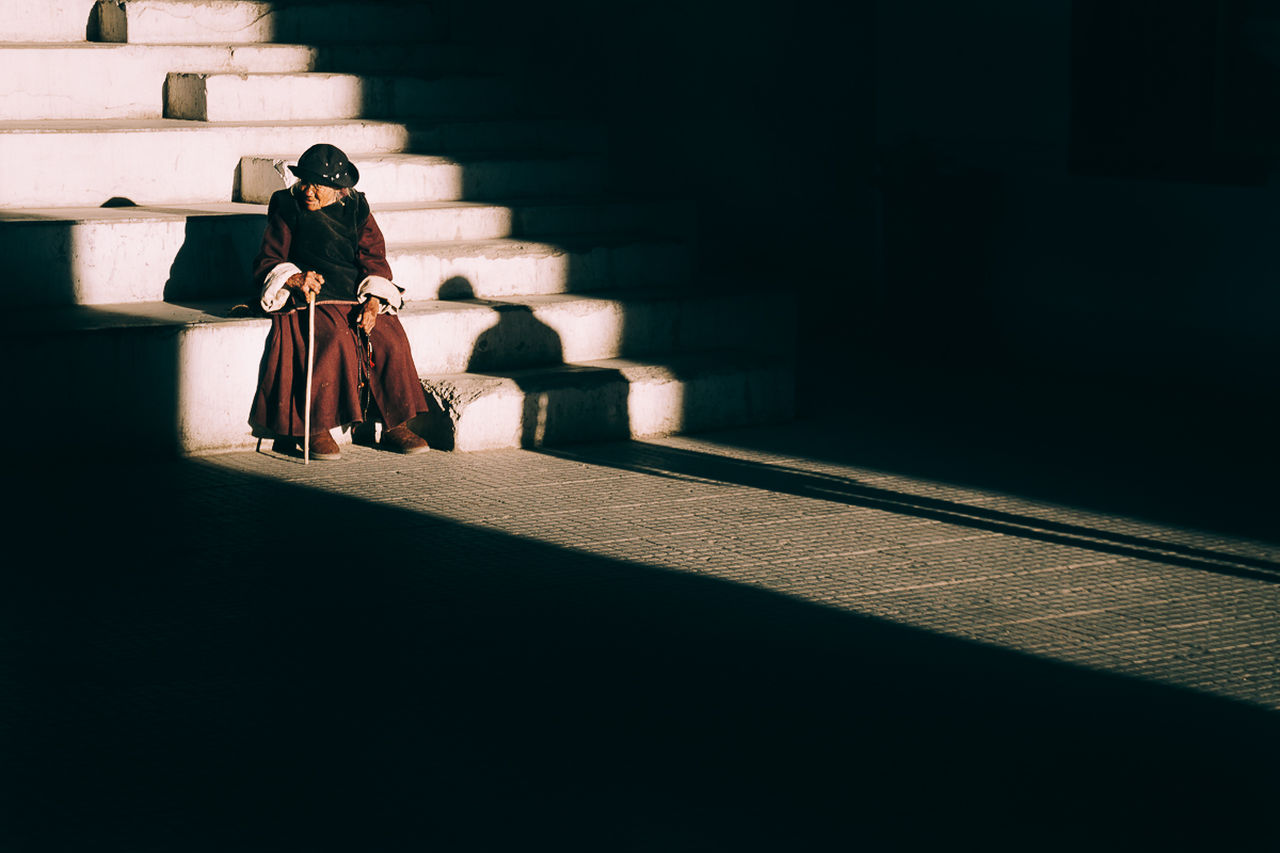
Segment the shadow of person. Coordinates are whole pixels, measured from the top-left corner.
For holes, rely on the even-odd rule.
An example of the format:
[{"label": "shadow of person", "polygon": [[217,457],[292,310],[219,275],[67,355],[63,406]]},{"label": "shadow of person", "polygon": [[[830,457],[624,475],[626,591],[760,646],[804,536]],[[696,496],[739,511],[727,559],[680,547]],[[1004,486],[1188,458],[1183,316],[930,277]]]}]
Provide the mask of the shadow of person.
[{"label": "shadow of person", "polygon": [[[453,277],[439,287],[440,300],[465,301],[492,309],[497,321],[476,337],[467,362],[468,384],[475,384],[476,393],[501,393],[504,387],[520,394],[519,442],[524,448],[569,441],[630,437],[629,384],[621,370],[586,364],[566,364],[560,334],[535,314],[536,303],[478,299],[473,286],[465,277]],[[431,432],[426,438],[434,446],[454,448],[464,394],[453,401],[435,399],[437,394],[427,394],[432,404]],[[547,306],[553,306],[555,297],[545,297]]]},{"label": "shadow of person", "polygon": [[473,343],[467,366],[467,372],[478,373],[525,368],[546,367],[565,363],[561,338],[555,330],[537,318],[530,304],[476,298],[472,284],[465,277],[454,277],[443,283],[439,289],[440,299],[451,301],[465,301],[490,308],[496,314],[497,322],[481,333]]},{"label": "shadow of person", "polygon": [[166,208],[166,213],[185,214],[184,239],[174,258],[164,289],[164,301],[177,304],[221,299],[243,301],[242,282],[260,245],[265,224],[265,213],[214,213],[199,209],[183,210]]}]

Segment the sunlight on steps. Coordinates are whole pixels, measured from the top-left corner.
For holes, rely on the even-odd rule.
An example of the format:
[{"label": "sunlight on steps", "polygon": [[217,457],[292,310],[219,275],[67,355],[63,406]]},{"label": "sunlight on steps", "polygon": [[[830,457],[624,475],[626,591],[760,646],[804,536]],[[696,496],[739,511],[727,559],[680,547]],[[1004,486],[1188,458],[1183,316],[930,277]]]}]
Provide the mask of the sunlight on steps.
[{"label": "sunlight on steps", "polygon": [[286,166],[315,141],[331,142],[350,154],[388,241],[388,260],[410,299],[401,316],[435,412],[419,426],[438,448],[477,449],[656,434],[788,418],[792,407],[793,300],[744,281],[711,281],[698,273],[695,209],[683,199],[614,193],[606,133],[580,83],[504,64],[479,45],[452,44],[432,5],[408,2],[275,4],[258,0],[56,0],[38,5],[0,0],[0,73],[12,82],[0,95],[0,247],[15,265],[4,286],[10,302],[42,309],[22,340],[24,352],[83,385],[86,404],[108,423],[90,440],[133,453],[201,453],[252,446],[246,419],[268,321],[236,307],[256,302],[247,268],[260,243],[267,199],[292,180]]}]

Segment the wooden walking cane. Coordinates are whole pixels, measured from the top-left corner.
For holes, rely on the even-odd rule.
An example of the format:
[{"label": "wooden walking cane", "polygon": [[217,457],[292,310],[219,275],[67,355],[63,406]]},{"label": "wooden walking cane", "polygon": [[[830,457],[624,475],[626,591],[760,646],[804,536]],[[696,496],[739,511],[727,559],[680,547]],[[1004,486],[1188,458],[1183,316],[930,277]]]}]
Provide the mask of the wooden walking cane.
[{"label": "wooden walking cane", "polygon": [[304,427],[304,465],[309,465],[309,456],[310,426],[312,402],[311,398],[314,357],[314,337],[315,321],[314,310],[315,306],[313,293],[307,291],[306,297],[308,305],[308,347],[305,392]]}]

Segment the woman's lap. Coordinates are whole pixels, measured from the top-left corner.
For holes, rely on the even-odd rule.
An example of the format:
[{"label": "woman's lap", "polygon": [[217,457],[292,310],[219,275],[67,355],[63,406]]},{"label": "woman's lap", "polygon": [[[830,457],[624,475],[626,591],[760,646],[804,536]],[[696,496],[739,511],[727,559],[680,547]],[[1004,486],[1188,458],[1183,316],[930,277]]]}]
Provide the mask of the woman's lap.
[{"label": "woman's lap", "polygon": [[[322,303],[317,306],[311,430],[315,432],[362,421],[376,414],[362,406],[359,382],[360,364],[359,342],[350,322],[355,306],[345,303]],[[303,402],[305,384],[307,316],[305,310],[273,315],[249,421],[255,432],[299,436],[305,432]],[[426,410],[426,402],[402,325],[394,315],[380,315],[371,336],[373,359],[370,386],[373,406],[387,425],[396,425]]]}]

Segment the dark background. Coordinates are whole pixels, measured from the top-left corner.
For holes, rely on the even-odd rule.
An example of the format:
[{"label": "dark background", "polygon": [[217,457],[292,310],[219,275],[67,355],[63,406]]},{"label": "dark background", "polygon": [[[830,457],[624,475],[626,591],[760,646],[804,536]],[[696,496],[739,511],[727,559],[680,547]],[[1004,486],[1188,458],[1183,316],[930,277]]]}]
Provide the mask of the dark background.
[{"label": "dark background", "polygon": [[603,4],[566,0],[529,6],[509,0],[467,1],[450,10],[454,37],[502,44],[529,60],[599,81],[599,106],[610,128],[616,184],[621,190],[695,196],[700,210],[700,258],[704,272],[756,280],[800,298],[800,405],[803,413],[862,408],[875,388],[955,391],[1043,428],[1097,409],[1141,432],[1189,417],[1196,428],[1261,449],[1273,424],[1264,417],[1276,381],[1274,225],[1280,225],[1269,175],[1277,158],[1280,7],[1261,0],[977,0],[882,0],[876,3],[662,2]]}]

